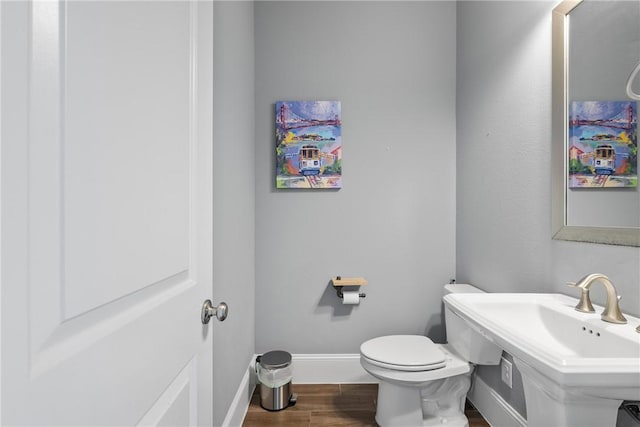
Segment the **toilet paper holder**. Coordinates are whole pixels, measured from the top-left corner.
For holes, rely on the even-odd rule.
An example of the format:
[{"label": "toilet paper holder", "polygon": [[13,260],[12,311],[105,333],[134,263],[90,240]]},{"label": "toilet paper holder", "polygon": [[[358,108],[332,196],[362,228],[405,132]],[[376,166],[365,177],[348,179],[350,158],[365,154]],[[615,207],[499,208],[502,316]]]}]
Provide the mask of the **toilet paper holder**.
[{"label": "toilet paper holder", "polygon": [[[343,287],[357,287],[367,285],[367,280],[361,277],[348,278],[344,278],[340,276],[335,276],[337,277],[331,279],[332,284],[336,290],[338,298],[343,299],[344,296],[342,291]],[[359,293],[359,298],[365,298],[367,294],[363,293]]]}]

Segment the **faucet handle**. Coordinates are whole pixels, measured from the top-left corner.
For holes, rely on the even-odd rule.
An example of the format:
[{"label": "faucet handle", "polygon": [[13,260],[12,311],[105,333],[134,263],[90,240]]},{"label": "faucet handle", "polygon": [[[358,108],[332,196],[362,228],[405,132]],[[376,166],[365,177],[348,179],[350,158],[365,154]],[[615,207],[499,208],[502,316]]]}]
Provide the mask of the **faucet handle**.
[{"label": "faucet handle", "polygon": [[575,310],[587,313],[591,313],[596,312],[591,302],[589,293],[589,289],[579,286],[574,282],[567,282],[568,287],[575,287],[580,288],[581,292],[581,296],[579,301],[577,305],[575,306]]}]

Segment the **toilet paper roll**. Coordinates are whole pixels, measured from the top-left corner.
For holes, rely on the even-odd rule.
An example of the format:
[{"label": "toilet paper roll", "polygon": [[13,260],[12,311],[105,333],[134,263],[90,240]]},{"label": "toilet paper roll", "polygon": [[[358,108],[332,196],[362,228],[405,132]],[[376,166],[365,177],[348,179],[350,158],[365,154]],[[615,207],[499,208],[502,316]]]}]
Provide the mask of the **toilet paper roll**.
[{"label": "toilet paper roll", "polygon": [[345,305],[358,305],[360,301],[359,292],[360,291],[343,291],[343,296],[342,303]]}]

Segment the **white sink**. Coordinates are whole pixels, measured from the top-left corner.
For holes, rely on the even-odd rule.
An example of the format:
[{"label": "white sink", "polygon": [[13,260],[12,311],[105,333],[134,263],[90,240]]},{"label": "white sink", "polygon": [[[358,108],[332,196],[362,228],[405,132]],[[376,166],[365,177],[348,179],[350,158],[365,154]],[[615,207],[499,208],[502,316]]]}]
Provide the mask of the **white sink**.
[{"label": "white sink", "polygon": [[443,297],[447,308],[468,323],[470,328],[512,355],[522,375],[526,401],[528,426],[615,426],[618,405],[624,400],[640,400],[640,334],[634,331],[640,319],[626,315],[628,323],[623,325],[606,323],[599,318],[603,308],[596,306],[596,313],[588,314],[573,310],[579,300],[560,294],[453,294]]}]

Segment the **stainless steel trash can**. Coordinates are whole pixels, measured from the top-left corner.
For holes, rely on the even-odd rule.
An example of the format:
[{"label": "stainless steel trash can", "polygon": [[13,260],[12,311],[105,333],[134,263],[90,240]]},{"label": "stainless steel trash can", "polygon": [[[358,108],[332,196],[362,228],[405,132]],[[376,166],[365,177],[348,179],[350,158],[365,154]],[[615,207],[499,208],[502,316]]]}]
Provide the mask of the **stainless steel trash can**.
[{"label": "stainless steel trash can", "polygon": [[285,351],[277,350],[268,352],[256,358],[256,372],[258,380],[260,383],[260,402],[262,407],[270,411],[279,411],[295,404],[297,399],[296,394],[291,392],[292,373],[291,360],[291,354]]}]

